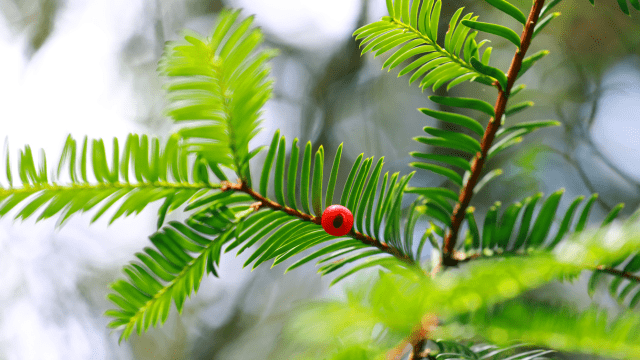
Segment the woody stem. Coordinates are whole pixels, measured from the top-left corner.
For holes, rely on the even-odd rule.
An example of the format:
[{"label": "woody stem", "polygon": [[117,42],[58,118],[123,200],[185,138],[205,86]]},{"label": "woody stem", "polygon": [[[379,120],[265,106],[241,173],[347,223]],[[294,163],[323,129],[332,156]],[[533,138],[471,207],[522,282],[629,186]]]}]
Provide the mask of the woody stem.
[{"label": "woody stem", "polygon": [[[222,191],[233,190],[243,192],[251,196],[257,203],[252,206],[257,209],[263,207],[267,207],[277,211],[281,211],[306,221],[312,222],[319,225],[321,224],[321,217],[310,215],[277,203],[263,196],[255,191],[244,182],[234,184],[227,182],[223,182]],[[352,229],[347,235],[368,245],[375,247],[384,252],[389,254],[406,263],[413,265],[414,263],[413,259],[397,250],[397,249],[386,244],[377,239]]]},{"label": "woody stem", "polygon": [[459,200],[453,211],[451,222],[451,226],[445,238],[443,247],[442,264],[445,266],[454,266],[459,262],[453,256],[457,238],[461,225],[473,194],[473,190],[477,183],[484,166],[488,152],[494,140],[504,114],[511,89],[516,79],[521,68],[522,62],[531,42],[532,36],[545,0],[535,0],[528,17],[528,19],[521,36],[521,43],[513,58],[507,74],[507,85],[505,90],[498,85],[499,92],[494,109],[496,115],[490,119],[481,142],[481,151],[476,154],[471,164],[471,175],[459,194]]}]

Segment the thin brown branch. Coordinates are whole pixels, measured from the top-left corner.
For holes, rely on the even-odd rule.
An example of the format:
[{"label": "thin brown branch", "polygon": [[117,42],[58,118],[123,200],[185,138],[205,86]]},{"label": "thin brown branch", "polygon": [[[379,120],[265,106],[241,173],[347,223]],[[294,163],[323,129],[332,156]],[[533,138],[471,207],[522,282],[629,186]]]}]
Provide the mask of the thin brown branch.
[{"label": "thin brown branch", "polygon": [[[627,272],[613,268],[604,266],[599,266],[594,269],[590,269],[595,272],[600,272],[624,278],[628,280],[634,281],[640,283],[640,276]],[[475,254],[463,257],[458,259],[459,263],[467,262],[478,259],[484,259],[493,258],[501,255],[495,255],[487,256],[483,254]],[[520,254],[514,253],[511,255],[525,256],[529,254],[523,253]],[[460,253],[456,253],[459,255]]]},{"label": "thin brown branch", "polygon": [[424,347],[427,341],[426,339],[420,339],[419,341],[414,344],[413,345],[412,350],[408,358],[408,360],[419,360],[425,358],[428,353],[428,351],[425,355],[422,350]]},{"label": "thin brown branch", "polygon": [[[565,153],[548,145],[542,144],[537,147],[543,151],[548,151],[556,154],[562,156],[565,161],[575,169],[578,173],[578,175],[587,189],[590,193],[594,194],[598,192],[593,183],[589,178],[587,173],[580,162],[576,159],[569,153]],[[605,212],[609,213],[614,207],[605,202],[599,195],[596,200],[601,206]]]},{"label": "thin brown branch", "polygon": [[473,190],[478,181],[484,165],[489,149],[494,141],[495,135],[499,128],[502,117],[506,108],[507,101],[512,87],[521,68],[522,62],[531,42],[532,35],[544,2],[544,0],[535,0],[530,12],[528,19],[521,36],[521,43],[520,48],[516,51],[507,74],[508,81],[506,90],[498,87],[499,91],[495,106],[495,117],[491,118],[485,131],[481,144],[481,151],[476,154],[471,165],[471,174],[467,182],[460,193],[458,203],[454,209],[451,221],[452,225],[444,241],[444,245],[442,262],[443,266],[454,266],[459,262],[453,257],[458,233],[473,194]]},{"label": "thin brown branch", "polygon": [[640,283],[640,276],[637,276],[630,273],[615,269],[616,268],[611,268],[600,266],[594,271],[596,271],[601,272],[621,277],[635,282]]},{"label": "thin brown branch", "polygon": [[411,334],[407,338],[392,349],[387,352],[386,356],[386,360],[400,360],[406,350],[407,345],[411,345],[411,351],[408,360],[417,360],[425,358],[432,359],[429,349],[422,350],[426,344],[427,340],[440,324],[440,322],[436,315],[432,313],[427,313],[422,318],[419,324],[414,327]]},{"label": "thin brown branch", "polygon": [[[251,196],[256,202],[250,206],[257,210],[263,207],[267,207],[274,210],[281,211],[287,214],[298,218],[307,221],[320,225],[321,223],[321,217],[310,215],[277,203],[261,195],[255,191],[244,182],[232,183],[223,181],[221,191],[233,190],[243,192]],[[365,244],[375,247],[384,252],[389,254],[406,263],[413,265],[414,261],[408,256],[402,253],[397,249],[386,244],[372,237],[352,229],[348,236],[360,241]]]}]

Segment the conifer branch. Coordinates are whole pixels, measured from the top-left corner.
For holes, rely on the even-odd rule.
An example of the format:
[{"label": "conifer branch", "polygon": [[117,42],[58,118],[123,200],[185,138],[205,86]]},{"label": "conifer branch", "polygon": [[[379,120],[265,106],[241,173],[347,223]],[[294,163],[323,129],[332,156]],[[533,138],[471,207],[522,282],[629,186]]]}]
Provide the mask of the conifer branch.
[{"label": "conifer branch", "polygon": [[[234,183],[223,181],[221,189],[223,191],[233,190],[242,192],[251,196],[257,202],[251,205],[256,211],[263,207],[267,207],[274,210],[283,212],[287,214],[298,218],[304,221],[308,221],[316,224],[321,225],[321,217],[317,216],[313,216],[280,204],[264,197],[254,190],[246,183],[242,181]],[[367,245],[375,247],[382,251],[391,255],[407,264],[414,265],[414,261],[407,255],[402,253],[397,249],[386,244],[377,239],[352,229],[348,235],[349,236]]]},{"label": "conifer branch", "polygon": [[612,268],[601,266],[599,266],[595,271],[601,272],[620,277],[639,283],[640,283],[640,276],[637,276],[630,273]]},{"label": "conifer branch", "polygon": [[176,183],[165,181],[156,181],[152,182],[128,183],[122,182],[106,183],[75,183],[62,185],[54,183],[45,183],[20,187],[21,188],[0,188],[0,198],[10,195],[21,194],[34,194],[44,190],[49,191],[89,190],[124,189],[144,189],[167,188],[178,190],[196,190],[208,188],[211,189],[218,189],[221,185],[210,183],[192,183],[182,182]]},{"label": "conifer branch", "polygon": [[[591,270],[597,272],[601,272],[612,275],[624,278],[628,280],[640,283],[640,276],[634,275],[633,273],[627,272],[613,268],[604,266],[599,266]],[[469,262],[469,261],[481,258],[490,258],[496,256],[486,256],[482,254],[475,254],[468,256],[461,256],[460,257],[461,253],[457,253],[456,260],[460,263]],[[527,255],[526,253],[521,255]]]},{"label": "conifer branch", "polygon": [[428,351],[423,352],[422,350],[426,344],[427,340],[423,338],[414,344],[411,352],[409,356],[408,360],[419,360],[428,357],[429,353]]},{"label": "conifer branch", "polygon": [[521,43],[520,48],[516,51],[507,74],[507,85],[505,90],[496,82],[499,91],[495,106],[495,116],[490,119],[481,142],[481,151],[476,153],[471,165],[471,174],[467,182],[461,190],[458,203],[454,208],[451,220],[451,227],[445,239],[444,243],[442,259],[442,265],[447,266],[455,266],[459,261],[454,258],[454,250],[458,233],[473,194],[473,190],[479,179],[489,150],[494,140],[496,133],[499,129],[502,117],[505,111],[509,95],[513,85],[521,68],[522,62],[531,42],[532,36],[545,0],[535,0],[530,12],[528,19],[521,36]]},{"label": "conifer branch", "polygon": [[421,39],[427,44],[433,47],[436,52],[440,53],[442,57],[445,57],[451,60],[451,62],[457,63],[459,66],[477,74],[479,74],[478,72],[461,58],[457,56],[453,55],[445,49],[444,49],[435,41],[427,36],[423,34],[417,29],[400,21],[394,19],[389,22],[394,24],[408,33],[414,34],[417,38]]}]

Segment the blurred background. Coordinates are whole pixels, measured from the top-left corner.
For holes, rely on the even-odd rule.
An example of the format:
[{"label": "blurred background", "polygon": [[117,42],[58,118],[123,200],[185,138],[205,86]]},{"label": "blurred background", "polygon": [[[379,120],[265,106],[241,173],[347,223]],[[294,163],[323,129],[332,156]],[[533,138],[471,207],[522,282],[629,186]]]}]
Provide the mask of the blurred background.
[{"label": "blurred background", "polygon": [[[387,14],[384,0],[156,0],[0,0],[0,63],[2,70],[0,93],[0,137],[8,138],[13,160],[25,144],[45,149],[52,163],[60,154],[66,135],[109,138],[134,132],[166,137],[173,125],[163,114],[163,91],[155,70],[165,42],[179,39],[179,31],[185,27],[207,35],[219,11],[225,7],[244,8],[243,17],[253,14],[266,35],[266,45],[280,49],[282,54],[272,62],[276,96],[267,105],[263,132],[254,141],[254,145],[266,144],[277,127],[288,137],[323,145],[330,160],[339,144],[345,142],[341,169],[344,178],[358,154],[385,156],[385,171],[408,173],[409,151],[425,150],[410,139],[425,126],[448,127],[415,110],[420,107],[436,108],[416,86],[407,86],[408,80],[380,70],[385,57],[363,56],[351,35],[354,30]],[[278,335],[291,307],[305,299],[340,295],[340,286],[327,289],[331,278],[319,279],[312,264],[282,276],[283,267],[270,271],[265,265],[252,272],[242,268],[243,257],[224,256],[219,278],[205,278],[197,296],[188,301],[180,318],[173,309],[166,325],[118,345],[119,332],[109,332],[103,312],[113,306],[105,299],[109,283],[121,276],[120,270],[147,242],[155,228],[157,204],[136,217],[123,219],[108,227],[105,220],[89,226],[89,216],[75,216],[64,229],[54,230],[54,222],[14,222],[9,215],[0,221],[0,359],[278,359],[287,341]],[[577,195],[601,194],[590,218],[595,225],[619,202],[626,202],[623,218],[638,208],[640,189],[640,12],[625,17],[614,0],[598,0],[594,9],[586,0],[565,0],[555,8],[563,14],[536,39],[529,53],[548,48],[552,52],[519,81],[528,85],[517,100],[533,100],[537,106],[506,120],[508,124],[531,120],[559,119],[564,125],[529,135],[521,145],[492,160],[486,169],[503,168],[505,173],[484,188],[472,201],[479,219],[496,200],[508,205],[540,191],[547,195],[563,186],[567,190],[559,209],[564,210]],[[444,0],[439,38],[443,38],[450,15],[460,6],[496,23],[514,24],[483,1]],[[562,297],[582,307],[591,303],[584,289],[587,277],[573,284],[553,284],[529,297]],[[492,65],[507,69],[515,49],[509,44],[489,35],[494,48]],[[493,104],[497,93],[476,83],[453,88],[453,96],[478,96]],[[420,170],[413,179],[413,186],[438,186],[444,179]],[[594,299],[614,309],[615,305],[602,291]],[[513,0],[522,9],[528,9],[531,1]]]}]

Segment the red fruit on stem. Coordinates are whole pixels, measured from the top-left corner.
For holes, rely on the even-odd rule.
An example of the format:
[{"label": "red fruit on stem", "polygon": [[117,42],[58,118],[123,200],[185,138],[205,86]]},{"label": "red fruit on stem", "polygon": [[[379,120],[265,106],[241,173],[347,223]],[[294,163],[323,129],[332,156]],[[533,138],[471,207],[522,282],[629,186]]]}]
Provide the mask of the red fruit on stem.
[{"label": "red fruit on stem", "polygon": [[349,233],[352,228],[354,219],[352,214],[349,209],[341,205],[331,205],[325,209],[322,215],[321,222],[323,229],[329,234],[335,236],[343,236]]}]

